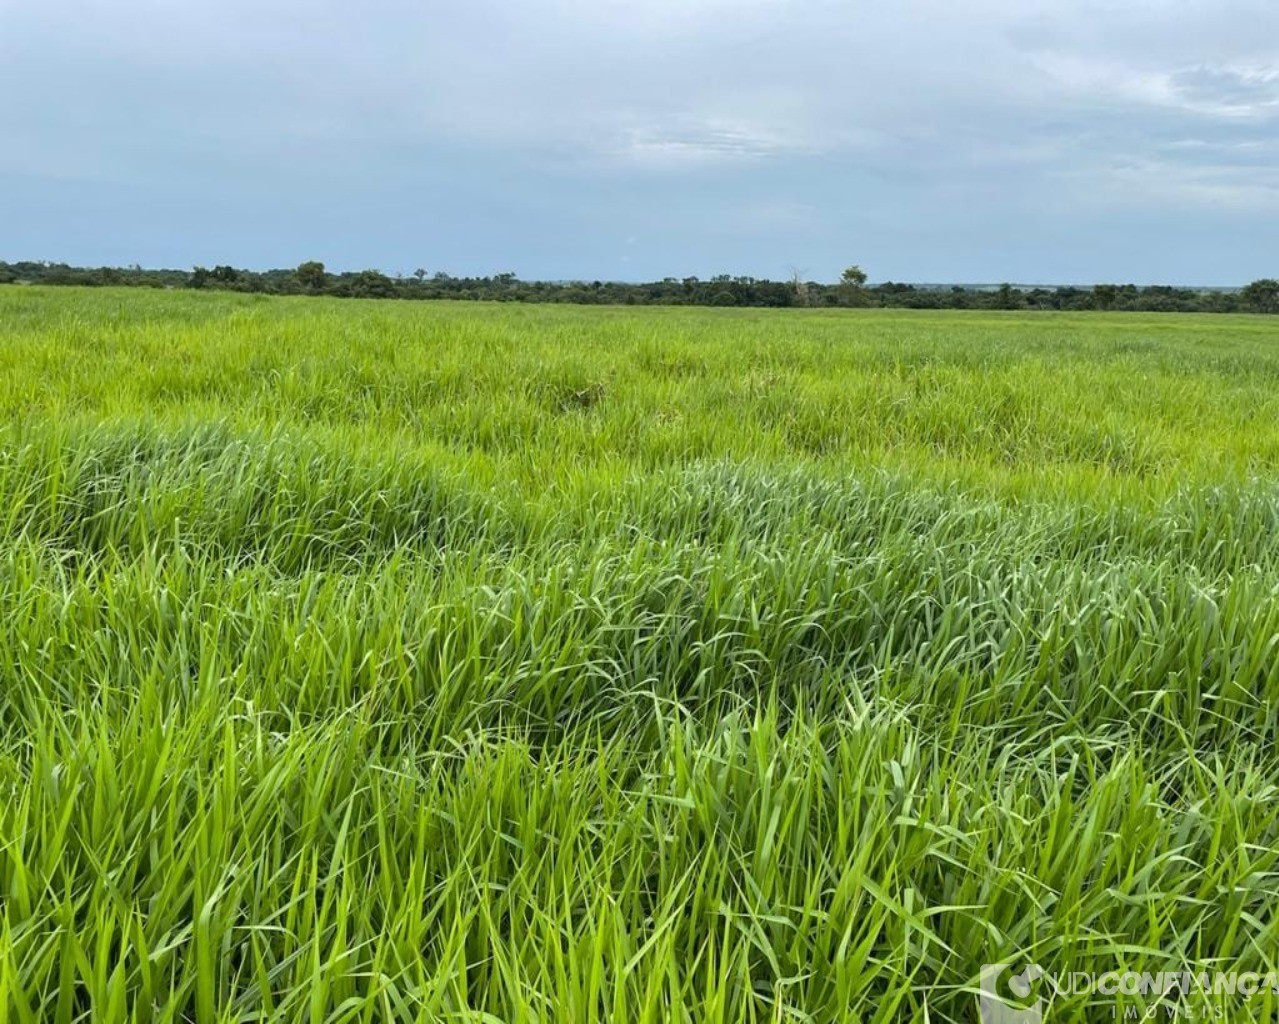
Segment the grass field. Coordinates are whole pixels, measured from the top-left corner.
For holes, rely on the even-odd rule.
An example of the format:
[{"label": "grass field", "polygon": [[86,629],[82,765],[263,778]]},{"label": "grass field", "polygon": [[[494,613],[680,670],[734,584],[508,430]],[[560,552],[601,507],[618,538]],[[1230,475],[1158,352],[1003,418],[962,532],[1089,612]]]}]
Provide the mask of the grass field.
[{"label": "grass field", "polygon": [[[976,1021],[980,965],[1010,959],[1066,971],[1275,970],[1279,951],[1279,318],[587,309],[318,300],[9,287],[0,290],[0,1009],[11,1021]],[[1068,995],[1053,1000],[1050,1021],[1097,1021],[1152,1000]],[[1279,1001],[1268,992],[1207,1007],[1227,1020],[1273,1020]]]}]

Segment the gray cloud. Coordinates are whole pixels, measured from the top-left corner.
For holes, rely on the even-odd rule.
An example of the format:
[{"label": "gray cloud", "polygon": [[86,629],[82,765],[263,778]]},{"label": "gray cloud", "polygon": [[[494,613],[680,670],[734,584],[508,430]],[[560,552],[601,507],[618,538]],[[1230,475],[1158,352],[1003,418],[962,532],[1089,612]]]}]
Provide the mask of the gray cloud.
[{"label": "gray cloud", "polygon": [[1279,113],[1279,71],[1269,68],[1255,70],[1226,67],[1211,67],[1202,66],[1180,70],[1169,77],[1175,95],[1183,100],[1189,108],[1230,116],[1267,118]]},{"label": "gray cloud", "polygon": [[791,262],[828,276],[855,257],[881,276],[939,279],[1178,279],[1213,283],[1274,272],[1271,239],[1279,222],[1275,154],[1279,125],[1279,11],[1270,0],[1114,0],[1110,3],[910,0],[891,6],[818,0],[476,1],[463,7],[379,0],[358,6],[327,1],[191,5],[170,0],[0,0],[0,88],[22,100],[0,109],[1,257],[202,262],[270,263],[316,255],[338,265],[426,264],[551,276],[639,276],[722,270],[778,274]]}]

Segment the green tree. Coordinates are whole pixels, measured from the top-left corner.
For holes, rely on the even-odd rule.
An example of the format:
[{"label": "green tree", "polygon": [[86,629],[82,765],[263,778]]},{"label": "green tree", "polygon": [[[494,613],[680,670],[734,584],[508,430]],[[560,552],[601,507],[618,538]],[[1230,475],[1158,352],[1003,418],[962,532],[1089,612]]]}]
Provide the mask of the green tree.
[{"label": "green tree", "polygon": [[841,275],[841,284],[847,287],[859,289],[865,286],[868,279],[866,272],[859,265],[854,265],[845,269]]},{"label": "green tree", "polygon": [[1000,285],[996,295],[996,308],[1010,310],[1022,307],[1022,293],[1010,284],[1006,283]]},{"label": "green tree", "polygon": [[1251,283],[1244,288],[1241,295],[1246,306],[1256,311],[1270,313],[1279,312],[1279,280],[1271,279],[1261,279]]},{"label": "green tree", "polygon": [[350,294],[357,297],[380,298],[394,297],[396,293],[394,282],[384,274],[376,270],[370,269],[359,272],[351,279]]},{"label": "green tree", "polygon": [[840,297],[842,304],[851,306],[865,304],[865,287],[868,277],[865,271],[858,265],[852,265],[845,269],[841,275],[839,289]]},{"label": "green tree", "polygon": [[318,261],[307,261],[300,264],[294,272],[294,276],[303,287],[313,292],[319,292],[325,289],[328,279],[324,264]]}]

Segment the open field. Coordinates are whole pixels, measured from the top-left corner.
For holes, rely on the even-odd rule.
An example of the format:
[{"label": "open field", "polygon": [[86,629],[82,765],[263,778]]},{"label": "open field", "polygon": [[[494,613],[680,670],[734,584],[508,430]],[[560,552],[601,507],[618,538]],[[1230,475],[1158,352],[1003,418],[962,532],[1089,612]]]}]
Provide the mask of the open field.
[{"label": "open field", "polygon": [[[589,309],[262,298],[184,293],[6,287],[0,297],[0,1017],[15,1021],[575,1021],[975,1021],[978,973],[984,961],[1037,961],[1050,971],[1279,970],[1279,321],[1260,317]],[[1112,997],[1057,999],[1050,1020],[1111,1020]],[[1222,1020],[1274,1019],[1279,999],[1222,997]]]}]

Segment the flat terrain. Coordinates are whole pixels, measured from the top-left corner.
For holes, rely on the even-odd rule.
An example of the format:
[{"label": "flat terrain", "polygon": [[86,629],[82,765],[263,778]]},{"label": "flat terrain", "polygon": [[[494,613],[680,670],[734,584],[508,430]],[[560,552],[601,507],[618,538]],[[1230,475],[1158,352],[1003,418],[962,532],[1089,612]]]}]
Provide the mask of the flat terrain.
[{"label": "flat terrain", "polygon": [[[1279,938],[1279,317],[590,309],[291,299],[210,294],[3,287],[0,300],[0,1017],[16,1021],[868,1021],[974,1021],[980,965],[1008,959],[1066,971],[1274,970]],[[1063,997],[1052,1020],[1109,1020],[1115,999]],[[1279,1003],[1267,993],[1220,1003],[1225,1019],[1272,1019]]]}]

